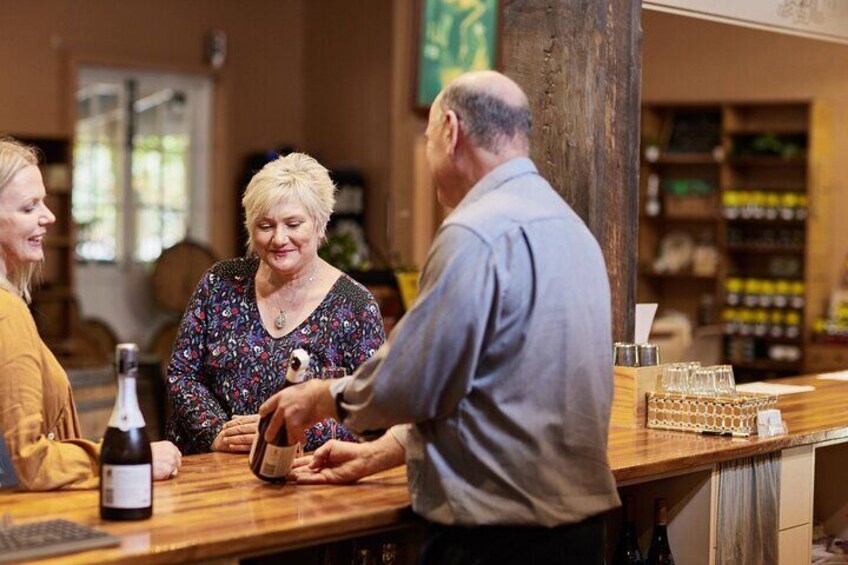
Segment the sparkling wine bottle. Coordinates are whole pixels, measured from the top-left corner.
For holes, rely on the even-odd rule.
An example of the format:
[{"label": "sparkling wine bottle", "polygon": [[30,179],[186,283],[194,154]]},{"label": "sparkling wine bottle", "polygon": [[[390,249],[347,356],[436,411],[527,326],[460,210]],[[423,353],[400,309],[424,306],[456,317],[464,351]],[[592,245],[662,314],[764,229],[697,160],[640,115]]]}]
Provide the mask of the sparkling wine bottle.
[{"label": "sparkling wine bottle", "polygon": [[675,561],[670,548],[667,533],[668,514],[666,500],[661,498],[655,500],[654,530],[648,554],[647,565],[674,565]]},{"label": "sparkling wine bottle", "polygon": [[[273,415],[272,413],[261,418],[248,460],[252,472],[260,479],[270,482],[284,482],[296,453],[298,444],[289,444],[286,427],[282,426],[272,442],[266,442],[265,433]],[[309,362],[309,354],[302,349],[296,349],[291,353],[285,379],[282,389],[303,381]]]},{"label": "sparkling wine bottle", "polygon": [[102,446],[100,469],[100,517],[109,520],[138,520],[150,518],[153,510],[152,453],[143,417],[138,402],[136,387],[138,368],[138,345],[126,343],[116,346],[117,395]]},{"label": "sparkling wine bottle", "polygon": [[638,546],[638,540],[635,527],[634,511],[633,506],[633,496],[628,496],[623,499],[623,507],[622,528],[618,543],[612,560],[611,565],[643,565],[642,555]]}]

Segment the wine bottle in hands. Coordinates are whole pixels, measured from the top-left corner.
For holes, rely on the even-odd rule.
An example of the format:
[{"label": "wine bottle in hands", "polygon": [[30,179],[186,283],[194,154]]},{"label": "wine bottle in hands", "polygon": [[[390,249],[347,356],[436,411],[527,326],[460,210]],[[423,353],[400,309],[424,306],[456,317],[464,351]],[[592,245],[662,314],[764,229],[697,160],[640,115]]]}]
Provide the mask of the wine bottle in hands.
[{"label": "wine bottle in hands", "polygon": [[612,561],[612,565],[643,565],[642,555],[638,546],[638,538],[636,533],[633,503],[633,496],[628,496],[623,498],[623,504],[622,511],[623,515],[622,522],[622,527],[618,543]]},{"label": "wine bottle in hands", "polygon": [[667,504],[665,499],[660,498],[655,500],[654,520],[654,528],[647,560],[647,565],[674,565],[675,563],[669,544],[667,532],[668,516]]},{"label": "wine bottle in hands", "polygon": [[102,446],[100,466],[100,517],[107,520],[138,520],[150,518],[152,514],[153,485],[152,466],[152,453],[143,417],[138,402],[136,387],[138,368],[138,347],[134,344],[119,344],[116,348],[117,395]]},{"label": "wine bottle in hands", "polygon": [[[287,430],[285,426],[281,427],[273,441],[268,443],[265,439],[265,433],[274,413],[270,413],[260,419],[258,430],[253,442],[248,460],[252,472],[262,480],[270,482],[284,482],[289,471],[297,450],[297,444],[290,444],[287,437]],[[302,349],[297,349],[291,352],[284,382],[281,389],[288,387],[303,381],[309,364],[309,354]]]}]

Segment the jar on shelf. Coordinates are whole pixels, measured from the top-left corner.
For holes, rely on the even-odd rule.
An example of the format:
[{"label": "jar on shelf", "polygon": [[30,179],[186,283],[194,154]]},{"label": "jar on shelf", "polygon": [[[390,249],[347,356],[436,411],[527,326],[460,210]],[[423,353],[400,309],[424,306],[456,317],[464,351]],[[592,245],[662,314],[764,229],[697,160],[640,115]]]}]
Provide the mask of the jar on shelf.
[{"label": "jar on shelf", "polygon": [[661,211],[660,190],[660,182],[659,175],[655,173],[651,173],[648,177],[646,190],[645,215],[649,217],[655,217],[659,215]]},{"label": "jar on shelf", "polygon": [[765,279],[760,282],[759,303],[760,306],[766,308],[770,307],[774,303],[775,287],[775,283],[771,280]]},{"label": "jar on shelf", "polygon": [[739,323],[737,317],[737,310],[733,308],[724,308],[722,311],[721,317],[723,328],[723,333],[726,335],[735,335],[738,331]]},{"label": "jar on shelf", "polygon": [[725,300],[728,305],[735,306],[740,305],[743,291],[743,281],[739,278],[731,277],[733,278],[727,278],[725,282]]},{"label": "jar on shelf", "polygon": [[766,216],[767,194],[762,191],[752,191],[750,194],[750,198],[752,213],[752,218],[757,219],[764,219]]},{"label": "jar on shelf", "polygon": [[783,279],[778,279],[775,283],[774,305],[779,308],[784,308],[788,305],[790,296],[790,281]]},{"label": "jar on shelf", "polygon": [[766,195],[765,204],[765,218],[769,220],[774,220],[778,218],[780,211],[780,204],[781,200],[779,194],[775,192],[771,192]]},{"label": "jar on shelf", "polygon": [[783,338],[785,333],[784,322],[784,312],[778,309],[774,309],[770,311],[769,320],[769,336],[775,338]]},{"label": "jar on shelf", "polygon": [[794,339],[800,337],[801,325],[801,316],[799,312],[791,310],[785,312],[784,318],[785,326],[785,334],[787,338]]},{"label": "jar on shelf", "polygon": [[759,302],[760,286],[760,279],[749,278],[744,280],[744,283],[742,303],[748,307],[753,307],[757,306]]},{"label": "jar on shelf", "polygon": [[796,218],[796,213],[798,205],[798,195],[794,192],[786,192],[781,196],[780,218],[784,220],[792,220]]},{"label": "jar on shelf", "polygon": [[753,334],[754,328],[754,311],[749,308],[743,308],[737,311],[737,319],[739,320],[738,333],[743,336],[749,336]]},{"label": "jar on shelf", "polygon": [[767,310],[763,309],[755,309],[753,315],[753,334],[758,337],[762,337],[768,335],[769,325],[769,315]]},{"label": "jar on shelf", "polygon": [[801,281],[794,281],[790,286],[790,306],[793,308],[800,309],[804,307],[805,303],[805,299],[804,295],[805,291],[805,284]]},{"label": "jar on shelf", "polygon": [[740,209],[741,205],[740,200],[740,193],[737,191],[727,190],[722,195],[722,207],[725,218],[732,220],[740,218]]},{"label": "jar on shelf", "polygon": [[797,219],[802,220],[806,219],[808,215],[808,196],[802,193],[798,195],[797,206],[795,215]]},{"label": "jar on shelf", "polygon": [[740,216],[743,219],[753,219],[755,212],[755,204],[752,192],[750,191],[740,191],[738,196],[739,200]]}]

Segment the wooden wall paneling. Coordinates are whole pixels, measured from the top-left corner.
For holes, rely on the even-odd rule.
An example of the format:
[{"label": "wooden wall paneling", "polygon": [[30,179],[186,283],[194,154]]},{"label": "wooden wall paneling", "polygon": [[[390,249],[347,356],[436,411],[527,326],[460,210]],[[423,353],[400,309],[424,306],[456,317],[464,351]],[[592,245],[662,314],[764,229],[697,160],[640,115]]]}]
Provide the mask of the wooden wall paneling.
[{"label": "wooden wall paneling", "polygon": [[816,319],[827,316],[828,303],[833,283],[831,268],[834,259],[833,221],[837,216],[833,166],[834,160],[833,131],[834,117],[830,105],[823,102],[815,102],[809,108],[810,119],[807,180],[808,208],[806,253],[805,260],[806,282],[806,305],[803,325],[807,341],[811,339],[810,331]]},{"label": "wooden wall paneling", "polygon": [[606,259],[612,291],[613,333],[617,341],[633,337],[637,252],[637,205],[641,62],[640,3],[627,0],[562,1],[526,0],[521,2],[505,2],[503,9],[503,69],[527,91],[534,118],[531,154],[541,172],[585,221],[600,242]]},{"label": "wooden wall paneling", "polygon": [[[392,0],[372,0],[366,10],[358,3],[340,0],[305,3],[305,39],[306,43],[303,86],[306,122],[303,145],[300,149],[312,154],[331,170],[337,167],[352,167],[360,170],[365,178],[367,238],[378,266],[387,256],[389,243],[386,237],[386,195],[389,187],[390,153],[390,105],[392,81],[391,50]],[[403,187],[408,190],[408,181]]]}]

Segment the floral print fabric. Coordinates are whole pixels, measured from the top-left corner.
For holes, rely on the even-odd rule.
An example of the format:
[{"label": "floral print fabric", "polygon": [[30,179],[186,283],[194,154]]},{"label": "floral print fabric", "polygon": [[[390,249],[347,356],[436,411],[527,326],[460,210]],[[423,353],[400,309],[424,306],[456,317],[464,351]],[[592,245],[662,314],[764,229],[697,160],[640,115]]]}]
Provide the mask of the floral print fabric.
[{"label": "floral print fabric", "polygon": [[[257,304],[254,279],[259,263],[257,258],[243,258],[219,262],[205,273],[195,290],[181,323],[167,372],[167,386],[171,412],[166,434],[186,454],[208,452],[223,425],[235,415],[256,414],[262,403],[282,387],[290,351],[303,347],[310,355],[310,371],[320,376],[321,368],[331,366],[344,367],[349,374],[375,353],[386,339],[379,307],[373,297],[365,288],[345,274],[340,276],[318,307],[299,326],[281,338],[272,337],[262,323]],[[336,429],[336,439],[354,440],[348,430],[331,420],[325,420],[307,431],[305,450],[314,450],[330,438],[331,430]]]}]

